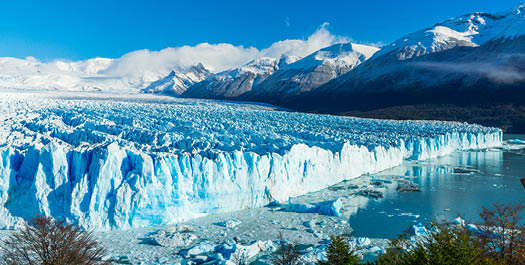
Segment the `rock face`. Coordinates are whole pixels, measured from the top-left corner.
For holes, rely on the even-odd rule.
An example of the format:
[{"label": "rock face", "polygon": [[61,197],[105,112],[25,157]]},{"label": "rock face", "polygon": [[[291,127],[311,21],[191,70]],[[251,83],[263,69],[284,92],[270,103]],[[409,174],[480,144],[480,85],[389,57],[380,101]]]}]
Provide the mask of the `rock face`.
[{"label": "rock face", "polygon": [[[62,93],[58,97],[18,93],[4,93],[0,99],[0,110],[4,115],[0,116],[0,228],[11,228],[38,214],[50,216],[96,230],[120,229],[169,224],[215,212],[222,212],[263,206],[275,200],[283,202],[292,197],[319,190],[348,179],[375,172],[398,165],[406,159],[422,159],[451,153],[459,149],[482,148],[501,144],[502,132],[497,129],[453,122],[403,122],[361,119],[266,110],[264,106],[240,105],[225,103],[167,98],[163,101],[151,102],[136,96],[123,99],[101,100],[94,95],[84,95],[80,101],[77,92],[69,99]],[[337,204],[331,203],[327,209],[337,209]]]}]

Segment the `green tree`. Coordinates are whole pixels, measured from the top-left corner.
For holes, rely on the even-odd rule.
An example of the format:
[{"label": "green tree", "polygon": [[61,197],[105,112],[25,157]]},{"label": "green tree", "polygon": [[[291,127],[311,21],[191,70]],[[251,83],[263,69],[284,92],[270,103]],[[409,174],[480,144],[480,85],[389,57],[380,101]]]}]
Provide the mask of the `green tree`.
[{"label": "green tree", "polygon": [[272,253],[270,257],[272,264],[277,265],[299,265],[304,263],[301,254],[300,250],[297,243],[288,243],[284,238],[282,233],[279,233],[280,245],[276,252]]},{"label": "green tree", "polygon": [[401,264],[416,264],[409,261],[410,257],[409,256],[408,247],[410,247],[411,243],[408,239],[408,233],[403,233],[398,236],[398,238],[392,239],[390,241],[389,247],[385,250],[384,254],[380,255],[374,264],[380,265]]},{"label": "green tree", "polygon": [[319,261],[319,265],[350,265],[359,264],[360,260],[359,258],[345,241],[343,236],[339,235],[339,236],[331,236],[331,242],[328,247],[327,252],[327,261]]}]

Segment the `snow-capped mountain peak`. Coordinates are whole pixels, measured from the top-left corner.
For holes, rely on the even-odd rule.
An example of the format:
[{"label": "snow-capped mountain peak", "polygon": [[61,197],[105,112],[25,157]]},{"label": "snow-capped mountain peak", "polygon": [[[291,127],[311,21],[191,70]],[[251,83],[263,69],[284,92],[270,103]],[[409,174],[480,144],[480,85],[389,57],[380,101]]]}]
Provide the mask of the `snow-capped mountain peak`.
[{"label": "snow-capped mountain peak", "polygon": [[338,77],[350,71],[372,56],[379,49],[375,47],[364,45],[349,43],[340,43],[324,48],[309,55],[302,59],[288,65],[283,66],[277,71],[265,79],[251,90],[240,96],[241,99],[252,101],[263,101],[277,104],[284,101],[291,100],[298,95],[314,90],[333,79]]},{"label": "snow-capped mountain peak", "polygon": [[227,71],[222,73],[226,73],[241,74],[248,72],[251,72],[255,74],[263,74],[271,72],[273,72],[278,69],[279,61],[279,59],[267,57],[260,57],[248,63],[237,68],[233,69],[233,71]]},{"label": "snow-capped mountain peak", "polygon": [[179,95],[185,92],[190,86],[203,80],[210,76],[211,72],[207,69],[200,63],[199,64],[188,67],[190,68],[176,70],[172,70],[169,75],[152,83],[142,91],[148,93],[162,93],[175,95]]},{"label": "snow-capped mountain peak", "polygon": [[353,67],[366,60],[379,50],[379,48],[370,46],[350,43],[341,43],[324,48],[302,59],[283,68],[284,69],[305,69],[318,67],[320,65],[326,64],[333,65],[337,67]]},{"label": "snow-capped mountain peak", "polygon": [[278,68],[282,68],[287,65],[294,63],[297,61],[301,59],[301,57],[295,56],[283,55],[279,60],[278,66],[280,67]]},{"label": "snow-capped mountain peak", "polygon": [[383,48],[377,55],[381,55],[395,52],[398,59],[402,60],[450,49],[461,46],[467,46],[474,47],[482,45],[488,42],[501,39],[514,38],[525,34],[525,3],[506,12],[491,14],[480,12],[465,15],[447,20],[434,26],[408,35]]},{"label": "snow-capped mountain peak", "polygon": [[507,13],[513,14],[518,16],[522,16],[520,17],[525,18],[525,1],[512,8],[510,9],[512,10]]},{"label": "snow-capped mountain peak", "polygon": [[288,95],[293,95],[307,91],[319,86],[349,71],[372,56],[379,49],[371,46],[348,43],[341,43],[324,48],[311,54],[300,60],[296,57],[284,56],[279,59],[266,57],[256,59],[238,68],[216,74],[190,88],[182,96],[187,97],[210,98],[220,99],[229,98],[239,98],[255,101],[272,98],[277,100]]},{"label": "snow-capped mountain peak", "polygon": [[[25,90],[44,90],[97,91],[101,90],[110,91],[119,91],[136,92],[146,87],[151,83],[164,77],[171,72],[169,68],[164,69],[143,67],[135,64],[131,66],[124,67],[120,59],[100,58],[99,57],[80,61],[66,61],[58,60],[47,62],[42,62],[32,57],[21,59],[8,57],[4,57],[0,59],[0,88],[18,89]],[[184,73],[191,72],[200,72],[196,69],[190,70],[183,70],[186,69],[176,65],[175,66],[179,71],[182,69]]]}]

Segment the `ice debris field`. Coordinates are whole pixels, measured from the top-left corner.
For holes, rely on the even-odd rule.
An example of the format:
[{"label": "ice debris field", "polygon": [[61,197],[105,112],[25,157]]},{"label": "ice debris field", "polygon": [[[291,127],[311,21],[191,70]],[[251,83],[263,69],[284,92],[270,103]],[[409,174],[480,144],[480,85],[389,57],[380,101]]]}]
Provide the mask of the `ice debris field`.
[{"label": "ice debris field", "polygon": [[405,160],[423,159],[448,154],[460,149],[482,148],[501,145],[502,133],[499,129],[454,122],[376,120],[278,111],[270,106],[200,100],[178,99],[149,95],[124,95],[91,93],[0,92],[0,228],[13,228],[37,214],[43,214],[96,230],[111,230],[171,224],[212,213],[258,207],[325,188],[345,180],[380,171],[400,164]]}]

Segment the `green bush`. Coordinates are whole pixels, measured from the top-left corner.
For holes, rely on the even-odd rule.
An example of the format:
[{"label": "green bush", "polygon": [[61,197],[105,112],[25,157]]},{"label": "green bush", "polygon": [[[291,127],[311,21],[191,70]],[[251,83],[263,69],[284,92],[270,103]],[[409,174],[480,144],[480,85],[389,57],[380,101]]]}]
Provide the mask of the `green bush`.
[{"label": "green bush", "polygon": [[378,257],[376,264],[381,265],[399,264],[402,265],[421,265],[425,264],[432,265],[438,264],[443,265],[466,265],[489,264],[495,264],[492,260],[486,257],[484,248],[476,239],[471,236],[468,230],[464,226],[444,224],[433,224],[431,228],[426,236],[422,236],[413,241],[410,241],[407,234],[403,234],[398,238],[391,241],[390,247],[386,249],[385,253]]}]

